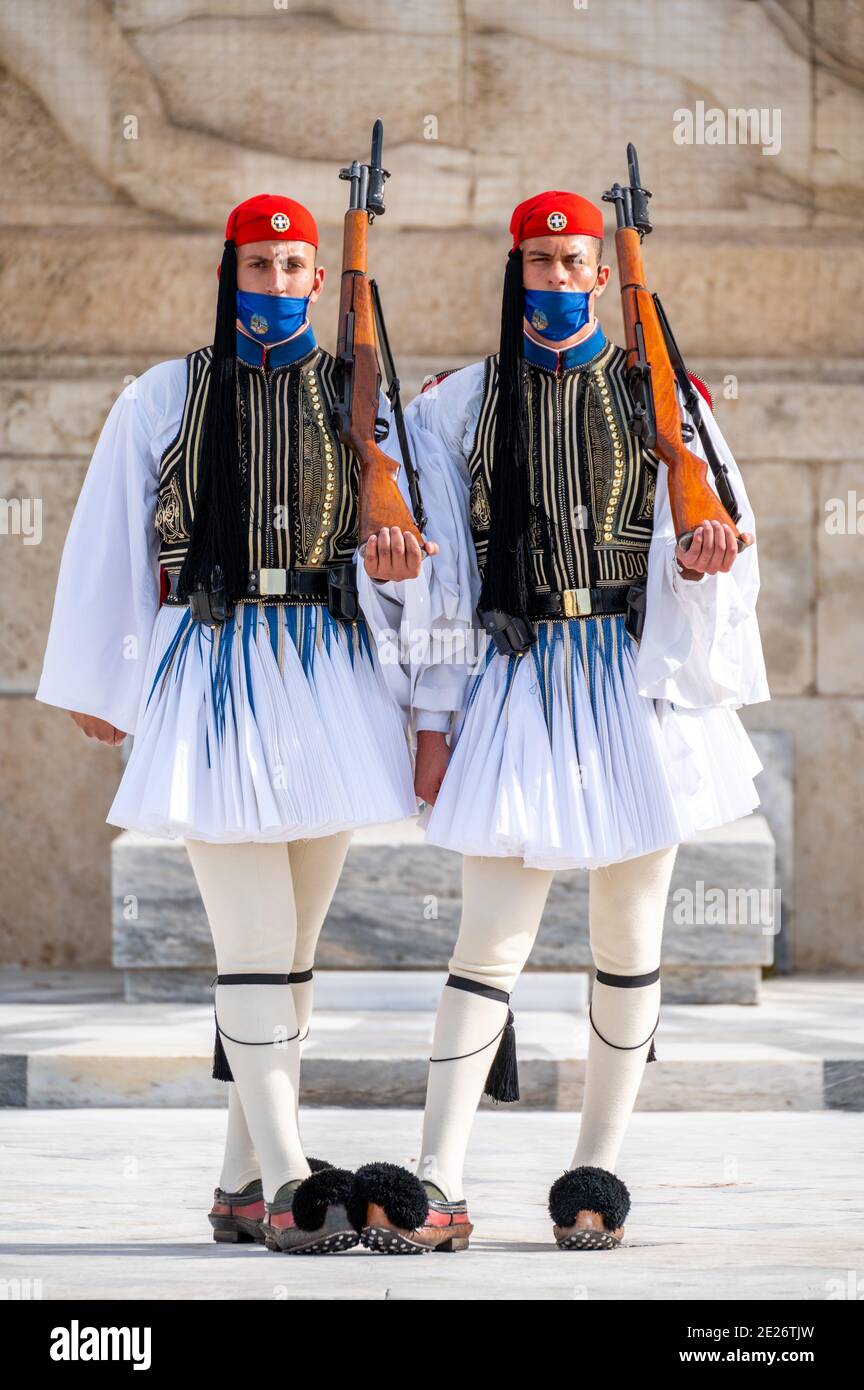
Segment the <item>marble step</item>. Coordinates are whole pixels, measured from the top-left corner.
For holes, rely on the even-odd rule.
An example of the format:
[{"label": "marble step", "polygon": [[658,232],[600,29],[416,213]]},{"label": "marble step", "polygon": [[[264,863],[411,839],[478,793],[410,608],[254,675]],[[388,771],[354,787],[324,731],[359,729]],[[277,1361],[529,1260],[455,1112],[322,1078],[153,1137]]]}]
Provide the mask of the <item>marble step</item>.
[{"label": "marble step", "polygon": [[[637,1106],[644,1110],[807,1110],[864,1108],[864,1033],[860,1018],[860,986],[853,980],[778,977],[764,982],[760,1009],[736,1005],[692,1006],[663,1002],[656,1038],[657,1061],[647,1064]],[[0,1105],[54,1107],[135,1106],[225,1106],[226,1088],[210,1076],[214,1031],[212,1006],[171,1001],[131,1004],[119,997],[63,995],[33,1003],[34,993],[6,990],[0,998]],[[311,1031],[302,1053],[302,1103],[317,1106],[423,1106],[434,1019],[432,1008],[390,1008],[373,978],[320,975]],[[574,1111],[580,1110],[589,1028],[583,997],[562,1008],[560,995],[547,995],[545,1009],[534,982],[523,977],[513,995],[522,1107]],[[421,993],[429,982],[412,982]]]},{"label": "marble step", "polygon": [[[780,919],[774,836],[764,816],[755,814],[684,843],[679,850],[668,901],[662,952],[667,998],[676,1002],[757,1003],[762,967],[772,964]],[[319,944],[316,965],[323,970],[445,970],[459,928],[461,856],[426,844],[414,821],[356,832]],[[128,1001],[154,999],[206,1000],[215,965],[209,928],[186,849],[181,840],[162,839],[127,830],[112,841],[113,921],[113,964],[123,973]],[[588,938],[588,875],[570,870],[555,875],[539,933],[526,973],[549,971],[587,972],[593,968]]]}]

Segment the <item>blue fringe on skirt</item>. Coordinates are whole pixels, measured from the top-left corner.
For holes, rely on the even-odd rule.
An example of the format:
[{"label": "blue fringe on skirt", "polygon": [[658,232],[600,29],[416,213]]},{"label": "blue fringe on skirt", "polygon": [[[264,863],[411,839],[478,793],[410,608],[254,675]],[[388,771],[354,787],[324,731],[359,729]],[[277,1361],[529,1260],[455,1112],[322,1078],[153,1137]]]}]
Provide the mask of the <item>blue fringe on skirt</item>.
[{"label": "blue fringe on skirt", "polygon": [[107,822],[148,833],[221,842],[272,841],[312,837],[417,815],[405,716],[390,691],[363,618],[351,624],[334,619],[324,604],[238,602],[232,617],[214,629],[194,620],[187,606],[163,604],[157,616],[144,675],[142,705],[132,749]]},{"label": "blue fringe on skirt", "polygon": [[592,868],[649,853],[751,812],[760,803],[752,778],[762,765],[734,710],[724,707],[689,711],[639,694],[636,672],[637,646],[622,614],[538,621],[536,642],[522,655],[500,655],[490,639],[469,680],[464,708],[454,727],[449,765],[436,801],[419,819],[428,841],[468,855],[521,856],[526,866],[553,869]]},{"label": "blue fringe on skirt", "polygon": [[213,629],[192,619],[190,608],[185,607],[176,631],[161,660],[147,698],[148,706],[157,687],[172,673],[175,680],[181,678],[189,646],[194,642],[203,661],[208,646],[211,689],[217,734],[222,737],[231,689],[230,675],[234,645],[239,635],[251,711],[255,714],[250,645],[256,641],[261,612],[268,627],[270,647],[281,671],[284,634],[295,646],[307,678],[312,674],[316,648],[322,641],[329,656],[332,642],[344,642],[352,667],[357,656],[374,663],[367,626],[362,619],[350,625],[333,618],[327,607],[310,604],[260,604],[252,602],[237,604],[232,618]]}]

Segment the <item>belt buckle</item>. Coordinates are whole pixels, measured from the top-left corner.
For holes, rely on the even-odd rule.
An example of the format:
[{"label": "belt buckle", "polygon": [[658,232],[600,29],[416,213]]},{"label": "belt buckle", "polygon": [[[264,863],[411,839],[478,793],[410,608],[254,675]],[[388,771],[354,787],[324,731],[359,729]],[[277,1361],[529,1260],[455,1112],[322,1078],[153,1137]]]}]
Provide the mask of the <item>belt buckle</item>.
[{"label": "belt buckle", "polygon": [[591,614],[592,609],[590,588],[581,588],[567,589],[562,592],[563,613],[567,617],[585,616]]},{"label": "belt buckle", "polygon": [[284,595],[287,591],[287,568],[260,568],[259,573],[259,595]]}]

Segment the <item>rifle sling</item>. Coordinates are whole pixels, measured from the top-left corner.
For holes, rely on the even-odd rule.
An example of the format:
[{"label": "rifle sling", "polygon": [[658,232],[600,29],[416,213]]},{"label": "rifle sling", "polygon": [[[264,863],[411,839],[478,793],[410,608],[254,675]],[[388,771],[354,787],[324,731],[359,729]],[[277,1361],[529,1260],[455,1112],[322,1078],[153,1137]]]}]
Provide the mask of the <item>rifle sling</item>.
[{"label": "rifle sling", "polygon": [[705,451],[708,463],[716,480],[721,500],[735,523],[740,519],[741,513],[730,482],[726,466],[718,456],[702,414],[700,396],[690,379],[658,294],[654,293],[653,298],[675,376],[682,391],[686,408],[695,422],[696,428]]},{"label": "rifle sling", "polygon": [[428,523],[423,507],[417,472],[412,459],[402,410],[399,379],[395,372],[395,367],[383,314],[379,289],[376,280],[370,279],[374,314],[382,362],[387,382],[387,394],[393,412],[403,462],[406,472],[414,517],[418,529],[423,533]]}]

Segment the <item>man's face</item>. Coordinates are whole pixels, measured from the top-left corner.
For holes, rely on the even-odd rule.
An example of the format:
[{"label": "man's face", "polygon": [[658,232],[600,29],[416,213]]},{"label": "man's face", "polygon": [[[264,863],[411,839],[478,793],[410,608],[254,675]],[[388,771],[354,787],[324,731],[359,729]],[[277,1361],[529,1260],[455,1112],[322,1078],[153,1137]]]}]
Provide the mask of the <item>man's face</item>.
[{"label": "man's face", "polygon": [[248,243],[237,248],[237,289],[249,292],[272,295],[302,297],[310,295],[310,303],[314,303],[320,295],[325,277],[324,267],[315,267],[315,247],[305,241],[282,241]]},{"label": "man's face", "polygon": [[[593,291],[598,297],[603,291],[610,275],[610,266],[598,266],[596,239],[583,235],[551,235],[529,238],[521,244],[523,259],[523,284],[525,288],[544,291]],[[589,304],[589,312],[593,313],[594,301],[594,295]]]}]

